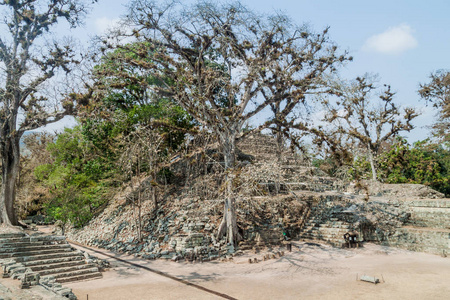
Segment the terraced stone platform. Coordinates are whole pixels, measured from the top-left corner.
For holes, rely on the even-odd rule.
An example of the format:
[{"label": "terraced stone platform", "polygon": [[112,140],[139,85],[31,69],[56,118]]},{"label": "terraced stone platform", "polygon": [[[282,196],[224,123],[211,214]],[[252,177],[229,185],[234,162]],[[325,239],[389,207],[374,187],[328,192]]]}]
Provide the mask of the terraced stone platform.
[{"label": "terraced stone platform", "polygon": [[445,229],[450,229],[450,199],[444,199],[418,199],[408,200],[404,202],[408,205],[411,216],[410,225],[417,227],[429,227]]},{"label": "terraced stone platform", "polygon": [[394,236],[387,240],[386,243],[393,246],[404,248],[410,250],[431,253],[441,255],[446,255],[450,254],[450,199],[443,198],[439,199],[425,199],[411,199],[402,201],[411,215],[407,223],[402,227],[398,229]]},{"label": "terraced stone platform", "polygon": [[[399,220],[399,214],[403,214],[408,215],[404,223],[400,223],[395,227],[390,229],[392,233],[378,235],[374,232],[368,236],[364,236],[360,232],[360,238],[365,240],[379,243],[383,245],[396,247],[414,251],[423,252],[446,256],[450,254],[450,199],[443,198],[433,199],[421,198],[401,199],[403,198],[393,200],[374,197],[370,201],[379,201],[386,213],[391,213],[394,219]],[[343,236],[347,231],[354,230],[359,231],[358,227],[333,217],[324,218],[324,215],[332,216],[336,207],[332,199],[323,198],[321,202],[311,203],[311,210],[310,217],[303,228],[300,236],[304,239],[323,240],[335,246],[340,246],[344,243]],[[384,231],[381,228],[376,230]]]},{"label": "terraced stone platform", "polygon": [[7,260],[12,260],[16,263],[7,267],[12,272],[18,274],[28,271],[32,271],[40,274],[42,281],[53,277],[58,283],[62,283],[101,278],[102,276],[97,267],[93,264],[86,263],[84,255],[70,246],[67,242],[64,236],[60,236],[41,234],[35,234],[29,235],[24,232],[20,233],[0,233],[0,259]]}]

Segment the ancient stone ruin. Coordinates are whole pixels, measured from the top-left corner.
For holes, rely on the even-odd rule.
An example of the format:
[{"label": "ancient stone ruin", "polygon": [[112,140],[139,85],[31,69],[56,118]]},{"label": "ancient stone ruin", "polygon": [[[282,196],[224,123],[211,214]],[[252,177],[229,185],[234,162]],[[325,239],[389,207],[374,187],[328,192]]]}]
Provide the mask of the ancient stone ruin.
[{"label": "ancient stone ruin", "polygon": [[[243,239],[236,250],[223,239],[217,239],[216,230],[220,222],[223,208],[220,166],[221,156],[216,145],[206,146],[183,157],[179,156],[173,160],[170,169],[173,174],[173,183],[166,184],[159,198],[159,205],[155,209],[149,195],[146,200],[146,188],[150,183],[144,179],[134,190],[125,190],[115,198],[103,212],[83,229],[72,229],[67,232],[70,239],[89,245],[93,245],[150,259],[162,258],[167,259],[209,260],[226,258],[238,254],[241,250],[256,249],[298,238],[324,241],[339,247],[345,245],[344,234],[350,231],[358,233],[358,242],[370,241],[386,245],[443,255],[449,253],[450,233],[450,199],[446,199],[439,193],[423,185],[393,185],[365,182],[367,189],[359,190],[354,184],[330,177],[321,171],[304,162],[301,158],[284,149],[281,162],[276,159],[277,144],[272,137],[259,134],[247,138],[239,143],[238,163],[240,167],[235,180],[237,200],[238,226]],[[136,210],[130,200],[138,193],[143,195],[141,240],[137,233]]]}]

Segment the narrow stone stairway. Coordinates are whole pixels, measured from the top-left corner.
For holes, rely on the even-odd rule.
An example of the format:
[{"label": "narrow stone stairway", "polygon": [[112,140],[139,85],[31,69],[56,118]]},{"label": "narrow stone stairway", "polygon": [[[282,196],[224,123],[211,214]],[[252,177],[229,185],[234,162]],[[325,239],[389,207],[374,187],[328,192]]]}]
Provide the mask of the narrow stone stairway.
[{"label": "narrow stone stairway", "polygon": [[93,264],[86,263],[84,255],[71,247],[66,241],[64,236],[58,236],[42,234],[35,234],[29,235],[25,233],[5,233],[0,235],[0,259],[7,259],[14,260],[17,264],[7,267],[15,273],[25,273],[27,269],[40,274],[42,280],[52,277],[59,283],[63,283],[83,280],[87,280],[101,278],[102,276],[97,267]]},{"label": "narrow stone stairway", "polygon": [[344,237],[343,239],[344,234],[351,230],[351,224],[341,221],[336,218],[331,218],[325,222],[322,222],[314,218],[310,218],[304,226],[301,234],[301,238],[305,239],[318,240],[325,241],[331,245],[341,247],[345,242]]}]

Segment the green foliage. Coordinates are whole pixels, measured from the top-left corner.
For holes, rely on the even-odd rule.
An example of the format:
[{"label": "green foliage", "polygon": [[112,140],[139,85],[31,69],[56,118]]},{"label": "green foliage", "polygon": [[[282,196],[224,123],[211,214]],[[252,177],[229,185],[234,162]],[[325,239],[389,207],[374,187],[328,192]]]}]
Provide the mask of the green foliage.
[{"label": "green foliage", "polygon": [[449,148],[441,145],[431,143],[427,140],[417,142],[411,146],[404,139],[400,139],[391,147],[390,151],[385,152],[380,158],[379,178],[388,183],[417,183],[427,185],[447,195],[450,195],[450,153]]},{"label": "green foliage", "polygon": [[[137,128],[147,128],[163,138],[162,151],[156,151],[162,155],[167,155],[172,151],[176,150],[183,144],[186,132],[194,126],[193,119],[170,99],[156,97],[149,92],[151,86],[162,85],[160,81],[147,74],[136,72],[134,66],[124,64],[121,58],[135,55],[131,52],[119,49],[104,56],[94,69],[95,79],[101,88],[92,98],[88,105],[80,107],[81,125],[73,129],[66,129],[48,148],[54,163],[38,166],[34,172],[38,181],[49,189],[51,194],[45,208],[50,216],[64,223],[70,222],[77,226],[85,225],[105,203],[111,190],[121,182],[131,179],[124,175],[121,169],[120,157],[129,147],[133,136],[137,135]],[[171,175],[163,170],[159,175],[170,181]],[[149,167],[144,161],[140,166],[143,172]],[[146,59],[141,59],[140,63],[151,63]],[[140,44],[134,44],[135,50],[138,51]],[[131,172],[135,172],[137,168],[131,167]]]},{"label": "green foliage", "polygon": [[[85,107],[85,115],[82,119],[83,133],[101,152],[105,152],[114,159],[114,155],[117,151],[118,141],[129,135],[138,126],[151,128],[158,131],[163,137],[165,142],[163,146],[167,152],[177,150],[184,141],[185,133],[194,127],[195,123],[190,115],[171,99],[158,97],[152,92],[153,88],[157,88],[163,85],[172,84],[169,79],[163,80],[141,71],[138,65],[152,64],[152,53],[148,53],[145,58],[135,55],[141,51],[147,51],[146,42],[127,45],[128,50],[118,49],[103,56],[100,62],[94,69],[95,80],[102,88],[92,99],[89,106]],[[134,59],[135,64],[127,64],[126,60]]]},{"label": "green foliage", "polygon": [[71,221],[75,226],[82,226],[91,219],[97,209],[104,204],[106,197],[104,197],[106,193],[105,184],[109,174],[100,160],[100,158],[93,155],[91,150],[93,146],[82,135],[80,127],[76,127],[72,129],[66,129],[62,134],[58,135],[57,139],[47,147],[53,159],[53,163],[37,166],[34,171],[37,182],[48,188],[50,192],[50,196],[45,206],[48,215],[53,218],[60,221],[64,224]]},{"label": "green foliage", "polygon": [[349,177],[356,181],[356,179],[360,180],[362,179],[367,180],[372,178],[372,172],[370,164],[366,157],[362,156],[358,156],[355,160],[354,158],[353,164],[351,168],[349,168],[348,173]]},{"label": "green foliage", "polygon": [[47,215],[57,220],[61,221],[64,225],[70,222],[76,227],[80,227],[86,224],[92,217],[92,213],[90,210],[89,200],[82,194],[77,193],[77,191],[73,189],[65,189],[64,191],[60,191],[56,197],[54,197],[52,201],[48,202],[45,206],[47,213]]}]

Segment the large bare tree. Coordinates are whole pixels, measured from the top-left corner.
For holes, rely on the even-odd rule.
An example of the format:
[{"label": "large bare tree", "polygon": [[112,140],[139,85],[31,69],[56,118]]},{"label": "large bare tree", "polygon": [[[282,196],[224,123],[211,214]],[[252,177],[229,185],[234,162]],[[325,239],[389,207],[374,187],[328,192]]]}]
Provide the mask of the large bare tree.
[{"label": "large bare tree", "polygon": [[52,40],[50,33],[52,28],[61,20],[67,21],[72,28],[78,26],[86,11],[83,1],[69,0],[2,0],[0,4],[0,8],[4,17],[0,35],[0,153],[2,161],[2,182],[0,204],[0,223],[17,226],[18,222],[14,208],[16,179],[18,174],[20,154],[20,140],[25,131],[32,130],[59,120],[71,111],[72,105],[70,101],[62,103],[59,108],[47,109],[46,104],[48,99],[41,91],[43,85],[56,75],[57,70],[69,72],[75,56],[70,46],[61,44]]},{"label": "large bare tree", "polygon": [[353,81],[349,83],[341,81],[336,81],[331,85],[334,91],[333,93],[338,96],[337,101],[332,101],[328,98],[325,98],[324,103],[326,110],[324,121],[337,128],[339,132],[345,135],[359,145],[367,152],[372,172],[372,179],[377,181],[377,158],[381,145],[393,137],[404,131],[410,132],[414,127],[410,122],[418,116],[414,108],[407,107],[401,110],[394,101],[394,93],[387,84],[378,94],[374,91],[378,90],[370,76],[367,75],[362,77],[358,77]]},{"label": "large bare tree", "polygon": [[[292,25],[289,19],[283,15],[257,16],[239,3],[219,5],[208,2],[200,2],[187,8],[176,2],[160,5],[152,1],[137,0],[132,2],[128,18],[129,25],[133,28],[132,34],[140,43],[129,49],[138,57],[152,58],[148,60],[127,58],[129,64],[134,64],[149,72],[163,84],[153,87],[153,92],[172,98],[194,117],[202,126],[216,135],[221,146],[224,159],[226,194],[224,204],[224,216],[218,232],[219,236],[227,235],[227,239],[230,244],[235,244],[240,239],[237,228],[235,201],[233,194],[233,170],[235,166],[236,141],[242,134],[242,129],[246,121],[259,115],[265,108],[279,103],[284,99],[282,95],[264,97],[262,91],[279,78],[290,80],[285,84],[298,84],[303,89],[307,89],[304,82],[312,84],[313,79],[319,76],[326,67],[328,60],[335,62],[340,60],[335,55],[335,49],[320,39],[327,32],[317,35]],[[290,96],[296,104],[303,98],[300,94],[292,89]],[[285,68],[279,61],[287,58],[286,66],[292,65],[292,73],[285,73]],[[305,81],[300,75],[291,80],[290,74],[297,73],[312,77]],[[123,43],[114,41],[108,46],[113,47],[126,48]],[[256,129],[259,130],[268,126],[269,122]]]},{"label": "large bare tree", "polygon": [[336,71],[337,67],[353,59],[346,52],[339,54],[337,51],[338,47],[328,38],[328,27],[318,34],[312,34],[305,27],[301,29],[300,34],[303,38],[302,43],[298,43],[298,39],[290,35],[280,36],[284,47],[281,51],[269,52],[268,55],[273,55],[270,69],[261,71],[263,77],[267,77],[262,93],[265,99],[271,102],[270,107],[273,116],[258,128],[262,129],[268,126],[275,134],[277,142],[277,155],[279,162],[281,158],[281,152],[284,146],[283,135],[299,147],[300,140],[296,139],[302,135],[292,134],[292,129],[299,129],[304,132],[307,128],[305,119],[309,113],[310,100],[312,95],[332,92],[323,79]]},{"label": "large bare tree", "polygon": [[440,70],[430,74],[430,82],[425,84],[420,84],[419,94],[423,99],[433,104],[434,107],[438,109],[438,121],[433,125],[434,135],[439,139],[448,142],[450,141],[450,72],[447,70]]}]

